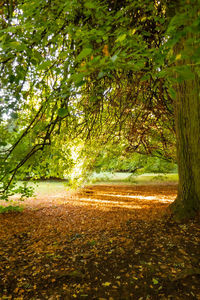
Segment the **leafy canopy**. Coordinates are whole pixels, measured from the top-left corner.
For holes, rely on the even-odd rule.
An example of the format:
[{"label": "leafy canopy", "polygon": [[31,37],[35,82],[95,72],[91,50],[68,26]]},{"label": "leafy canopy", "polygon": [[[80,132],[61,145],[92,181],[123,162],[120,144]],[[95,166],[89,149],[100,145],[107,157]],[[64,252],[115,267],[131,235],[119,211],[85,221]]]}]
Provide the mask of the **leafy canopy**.
[{"label": "leafy canopy", "polygon": [[[56,152],[60,148],[60,155],[66,158],[63,168],[70,168],[71,147],[81,140],[85,149],[92,148],[95,140],[100,150],[110,139],[116,143],[121,141],[127,151],[159,155],[168,159],[175,159],[174,117],[173,104],[175,93],[173,86],[175,82],[192,78],[193,74],[187,62],[187,57],[191,56],[195,65],[199,64],[199,48],[197,39],[195,47],[191,47],[194,41],[188,37],[186,41],[187,46],[176,55],[173,54],[173,47],[189,32],[199,32],[198,0],[180,1],[180,9],[176,10],[176,1],[100,1],[88,0],[24,1],[18,1],[10,1],[8,5],[1,4],[1,29],[0,46],[1,100],[0,107],[1,131],[7,133],[2,135],[0,143],[1,158],[1,194],[6,198],[10,193],[17,192],[10,187],[14,178],[35,168],[34,160],[40,159],[41,153],[51,155],[46,147],[52,144]],[[180,65],[175,66],[175,61],[181,61]],[[187,21],[192,18],[192,22]]]}]

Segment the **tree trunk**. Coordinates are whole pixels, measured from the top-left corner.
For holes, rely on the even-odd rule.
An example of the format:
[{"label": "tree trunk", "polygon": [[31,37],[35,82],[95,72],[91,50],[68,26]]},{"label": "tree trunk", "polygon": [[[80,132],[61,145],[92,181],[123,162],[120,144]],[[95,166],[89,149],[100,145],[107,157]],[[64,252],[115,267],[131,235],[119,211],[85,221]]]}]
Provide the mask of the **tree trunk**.
[{"label": "tree trunk", "polygon": [[179,175],[179,185],[177,198],[171,206],[172,211],[176,219],[184,219],[192,217],[200,212],[200,81],[199,77],[196,73],[194,67],[193,69],[194,79],[190,80],[186,80],[181,83],[177,84],[176,91],[177,92],[175,104],[176,122],[177,148],[178,171]]},{"label": "tree trunk", "polygon": [[[185,219],[193,217],[200,212],[200,87],[199,66],[197,61],[193,57],[194,54],[199,46],[198,40],[200,36],[198,29],[194,30],[194,28],[190,27],[190,30],[186,30],[187,34],[182,36],[182,38],[174,48],[174,53],[177,59],[176,63],[179,68],[187,67],[184,69],[187,73],[187,68],[191,68],[190,74],[188,74],[190,79],[177,83],[175,89],[176,89],[175,112],[176,127],[177,147],[177,155],[179,179],[179,183],[177,199],[171,204],[171,209],[176,219]],[[193,24],[194,20],[197,20],[198,16],[198,0],[177,1],[171,0],[172,5],[169,12],[172,16],[181,12],[185,12],[184,18],[185,26],[190,26]]]}]

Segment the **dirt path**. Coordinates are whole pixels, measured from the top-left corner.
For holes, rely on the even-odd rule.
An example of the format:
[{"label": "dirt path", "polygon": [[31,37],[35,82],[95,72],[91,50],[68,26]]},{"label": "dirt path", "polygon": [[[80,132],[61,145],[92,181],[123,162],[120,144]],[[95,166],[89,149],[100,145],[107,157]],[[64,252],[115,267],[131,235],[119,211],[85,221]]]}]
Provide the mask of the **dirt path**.
[{"label": "dirt path", "polygon": [[200,299],[200,225],[198,221],[181,224],[175,224],[166,213],[166,208],[176,197],[176,185],[166,185],[98,185],[85,188],[77,194],[61,194],[44,197],[39,196],[35,199],[29,199],[25,204],[25,210],[21,213],[9,213],[0,215],[0,299],[100,299],[140,299]]}]

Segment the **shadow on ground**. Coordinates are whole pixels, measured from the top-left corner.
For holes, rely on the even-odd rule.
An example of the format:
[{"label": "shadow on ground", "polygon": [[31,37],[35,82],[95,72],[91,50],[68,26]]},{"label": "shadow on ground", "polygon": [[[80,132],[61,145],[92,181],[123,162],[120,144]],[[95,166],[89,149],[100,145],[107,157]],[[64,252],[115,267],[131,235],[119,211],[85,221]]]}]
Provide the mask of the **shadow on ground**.
[{"label": "shadow on ground", "polygon": [[20,213],[9,213],[0,215],[0,299],[110,299],[200,299],[200,268],[199,255],[200,227],[198,221],[191,221],[186,224],[175,224],[167,213],[167,207],[176,197],[177,185],[124,186],[120,185],[98,185],[84,188],[75,194],[70,193],[38,197],[26,201],[24,211]]}]

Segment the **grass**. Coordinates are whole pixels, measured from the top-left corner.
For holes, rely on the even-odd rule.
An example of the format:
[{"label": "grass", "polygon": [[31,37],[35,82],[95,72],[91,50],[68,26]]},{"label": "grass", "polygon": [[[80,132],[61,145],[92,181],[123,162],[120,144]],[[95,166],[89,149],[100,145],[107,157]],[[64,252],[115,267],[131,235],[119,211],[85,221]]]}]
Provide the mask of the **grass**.
[{"label": "grass", "polygon": [[[171,182],[178,183],[178,174],[174,173],[166,174],[158,174],[148,173],[140,175],[134,175],[130,173],[125,172],[121,172],[113,173],[106,172],[104,173],[93,173],[90,179],[89,184],[106,184],[104,183],[113,184],[150,184],[167,182]],[[31,182],[27,185],[34,187],[34,195],[44,196],[57,195],[57,196],[62,195],[66,192],[66,189],[69,189],[67,182],[63,181],[51,180],[41,181]]]},{"label": "grass", "polygon": [[67,183],[60,181],[53,181],[49,180],[51,181],[39,181],[35,183],[31,182],[30,185],[34,187],[35,193],[36,194],[40,194],[41,196],[46,195],[59,194],[57,195],[61,194],[66,191]]},{"label": "grass", "polygon": [[148,173],[140,175],[136,175],[129,173],[124,172],[112,173],[104,172],[106,173],[94,173],[91,177],[91,183],[104,183],[108,182],[111,183],[115,183],[142,184],[166,182],[174,182],[174,183],[178,182],[178,173],[160,174]]},{"label": "grass", "polygon": [[16,212],[21,212],[23,211],[23,207],[18,205],[10,205],[8,206],[0,206],[0,215],[1,213]]}]

